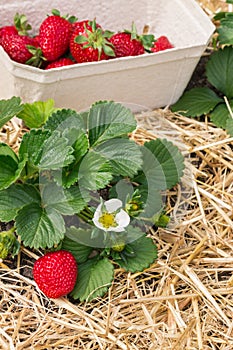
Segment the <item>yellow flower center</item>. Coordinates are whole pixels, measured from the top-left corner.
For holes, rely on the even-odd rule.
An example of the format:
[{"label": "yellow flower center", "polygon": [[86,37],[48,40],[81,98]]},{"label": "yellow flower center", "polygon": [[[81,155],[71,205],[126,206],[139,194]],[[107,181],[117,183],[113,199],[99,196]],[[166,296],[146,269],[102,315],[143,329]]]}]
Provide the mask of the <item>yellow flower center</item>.
[{"label": "yellow flower center", "polygon": [[117,224],[115,220],[115,215],[112,213],[106,213],[108,212],[104,213],[100,216],[99,221],[102,225],[104,228],[109,229],[111,227],[116,227],[117,225]]}]

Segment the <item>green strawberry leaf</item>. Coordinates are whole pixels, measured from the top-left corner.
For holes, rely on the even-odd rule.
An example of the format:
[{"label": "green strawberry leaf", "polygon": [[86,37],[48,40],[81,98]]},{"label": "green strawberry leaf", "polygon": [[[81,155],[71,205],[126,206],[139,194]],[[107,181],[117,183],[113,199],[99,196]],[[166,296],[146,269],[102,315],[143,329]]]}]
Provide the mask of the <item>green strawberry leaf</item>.
[{"label": "green strawberry leaf", "polygon": [[57,184],[47,182],[44,187],[42,193],[42,199],[44,207],[50,207],[56,210],[60,213],[64,215],[73,215],[80,212],[86,205],[89,200],[89,197],[85,191],[81,192],[77,186],[70,187],[69,189],[65,189]]},{"label": "green strawberry leaf", "polygon": [[52,131],[58,131],[61,133],[68,130],[75,129],[80,130],[78,129],[85,130],[85,125],[83,119],[82,113],[78,114],[75,110],[69,109],[62,109],[56,111],[50,115],[45,124],[43,128]]},{"label": "green strawberry leaf", "polygon": [[25,103],[24,106],[23,110],[18,114],[18,118],[21,118],[25,123],[27,127],[32,128],[38,128],[42,126],[46,121],[51,113],[55,110],[54,103],[54,99],[50,99],[46,101],[38,101],[31,103]]},{"label": "green strawberry leaf", "polygon": [[233,83],[232,85],[233,77],[233,72],[232,68],[233,62],[233,47],[229,46],[228,48],[227,46],[214,52],[210,57],[206,65],[206,73],[208,81],[218,90],[220,91],[229,99],[233,98]]},{"label": "green strawberry leaf", "polygon": [[215,21],[219,21],[226,17],[227,12],[223,11],[221,11],[217,13],[213,16],[213,18]]},{"label": "green strawberry leaf", "polygon": [[135,142],[128,139],[123,139],[117,138],[119,139],[112,139],[102,143],[93,149],[94,151],[103,156],[108,160],[112,168],[114,175],[118,175],[127,176],[131,177],[135,175],[141,167],[142,163],[142,155],[140,147]]},{"label": "green strawberry leaf", "polygon": [[19,152],[19,159],[23,159],[27,154],[29,165],[33,166],[37,166],[41,158],[45,141],[48,139],[51,134],[48,130],[46,131],[32,129],[28,132],[23,135],[22,141],[20,145]]},{"label": "green strawberry leaf", "polygon": [[32,204],[33,203],[40,203],[40,195],[36,187],[32,185],[20,184],[13,184],[5,190],[0,191],[0,221],[4,222],[8,222],[16,218],[17,213],[23,206]]},{"label": "green strawberry leaf", "polygon": [[[226,127],[227,122],[230,117],[230,113],[226,105],[227,104],[221,103],[210,113],[210,119],[217,127],[225,129]],[[232,110],[233,110],[233,100],[230,100],[229,103]]]},{"label": "green strawberry leaf", "polygon": [[72,154],[74,150],[73,149],[69,144],[69,140],[63,137],[61,137],[59,132],[58,131],[54,131],[51,136],[47,139],[46,139],[44,143],[40,161],[39,161],[38,165],[40,169],[58,169],[66,166],[72,162],[74,158]]},{"label": "green strawberry leaf", "polygon": [[8,156],[12,158],[16,163],[18,162],[18,158],[16,154],[10,146],[4,143],[0,143],[0,155]]},{"label": "green strawberry leaf", "polygon": [[156,260],[157,256],[157,248],[152,239],[143,235],[141,237],[134,241],[126,245],[124,249],[121,254],[121,258],[116,260],[120,267],[126,270],[134,273],[140,271],[142,271],[147,268]]},{"label": "green strawberry leaf", "polygon": [[152,218],[155,214],[160,212],[162,209],[164,205],[163,200],[163,198],[160,192],[156,187],[157,184],[155,178],[151,177],[152,178],[149,177],[146,184],[143,184],[138,187],[139,192],[141,196],[140,198],[144,204],[143,208],[143,212],[139,215],[138,219],[147,218]]},{"label": "green strawberry leaf", "polygon": [[86,245],[84,245],[74,241],[66,236],[63,240],[62,243],[61,249],[63,249],[71,252],[74,256],[78,264],[84,263],[88,258],[90,254],[93,250],[93,248]]},{"label": "green strawberry leaf", "polygon": [[28,247],[37,249],[41,248],[51,248],[58,243],[64,238],[65,228],[64,220],[60,214],[56,211],[50,208],[46,209],[41,207],[40,203],[30,203],[32,204],[25,205],[18,213],[15,219],[16,227],[17,234],[21,236],[25,246],[30,246]]},{"label": "green strawberry leaf", "polygon": [[90,110],[88,118],[88,123],[89,137],[90,145],[93,147],[101,143],[110,139],[124,136],[136,129],[136,121],[132,112],[121,104],[110,101],[104,101],[93,104]]},{"label": "green strawberry leaf", "polygon": [[[226,26],[233,27],[233,13],[231,12],[220,12],[220,17],[219,20],[221,20],[221,21],[220,25]],[[219,13],[217,14],[215,15],[217,16]]]},{"label": "green strawberry leaf", "polygon": [[219,97],[218,97],[216,93],[210,89],[206,87],[199,88],[194,88],[190,90],[185,92],[177,102],[171,106],[171,112],[178,112],[183,115],[187,116],[192,117],[200,116],[208,113],[216,107],[218,103],[223,102],[223,100]]},{"label": "green strawberry leaf", "polygon": [[93,225],[91,220],[90,218],[90,223],[84,225],[82,221],[82,227],[75,227],[80,225],[76,223],[76,226],[71,226],[67,228],[65,235],[70,239],[79,244],[80,244],[95,248],[102,248],[106,247],[106,242],[105,238],[104,231],[99,229],[94,226]]},{"label": "green strawberry leaf", "polygon": [[75,163],[77,163],[80,161],[87,151],[89,147],[88,137],[87,137],[86,133],[84,133],[82,129],[79,129],[73,128],[71,129],[66,129],[63,134],[64,137],[69,140],[69,144],[73,147],[74,151],[73,154],[75,159]]},{"label": "green strawberry leaf", "polygon": [[220,26],[217,28],[218,38],[217,38],[220,44],[222,45],[226,44],[227,45],[232,45],[233,43],[233,18],[232,13],[225,12],[221,12],[215,16],[215,20],[220,20]]},{"label": "green strawberry leaf", "polygon": [[52,171],[52,174],[57,184],[65,188],[69,188],[73,185],[78,181],[79,173],[79,163],[75,164],[75,161],[68,166],[58,170]]},{"label": "green strawberry leaf", "polygon": [[9,155],[0,155],[0,190],[5,189],[20,178],[22,172],[25,166],[27,161],[26,157],[19,162],[15,161],[16,160]]},{"label": "green strawberry leaf", "polygon": [[96,258],[92,258],[83,263],[79,265],[79,271],[77,280],[76,285],[70,295],[75,299],[79,299],[81,301],[85,301],[85,300],[89,302],[94,299],[102,296],[106,293],[112,282],[114,275],[114,268],[111,262],[106,258],[99,260]]},{"label": "green strawberry leaf", "polygon": [[171,142],[165,139],[161,139],[157,138],[159,139],[149,141],[144,144],[144,147],[141,148],[143,156],[143,163],[142,167],[143,171],[138,178],[136,176],[135,181],[139,181],[143,184],[148,183],[148,184],[153,183],[156,189],[161,190],[170,189],[179,182],[184,170],[184,158],[178,148]]},{"label": "green strawberry leaf", "polygon": [[226,26],[221,26],[217,31],[219,35],[218,34],[218,39],[220,44],[223,45],[227,44],[228,45],[233,45],[233,28],[225,25]]},{"label": "green strawberry leaf", "polygon": [[78,174],[79,168],[79,163],[87,152],[88,150],[89,144],[87,136],[82,130],[72,129],[70,129],[66,132],[68,133],[64,132],[64,136],[68,139],[74,150],[73,155],[75,159],[73,162],[66,167],[63,167],[62,171],[54,171],[53,173],[54,179],[55,177],[57,183],[62,186],[68,188],[76,183],[78,179],[79,173]]},{"label": "green strawberry leaf", "polygon": [[226,130],[228,134],[232,137],[233,137],[233,119],[231,118],[229,118],[226,123]]},{"label": "green strawberry leaf", "polygon": [[20,97],[15,97],[15,96],[11,98],[6,100],[0,100],[0,128],[12,118],[22,111],[24,107],[23,106],[21,103],[21,101]]},{"label": "green strawberry leaf", "polygon": [[[113,198],[117,198],[122,201],[123,205],[122,207],[125,207],[129,201],[131,201],[136,191],[135,190],[132,183],[126,178],[126,179],[119,177],[120,178],[115,178],[113,179],[113,183],[109,189],[108,194],[109,199]],[[141,200],[140,193],[139,195],[140,198],[139,201]]]},{"label": "green strawberry leaf", "polygon": [[37,130],[33,129],[24,135],[19,150],[19,157],[22,158],[26,153],[28,156],[28,161],[29,165],[42,169],[56,169],[60,168],[69,164],[73,161],[73,148],[68,145],[68,140],[62,137],[58,131],[55,131],[51,134],[50,130]]},{"label": "green strawberry leaf", "polygon": [[108,185],[112,178],[112,172],[111,174],[112,169],[110,165],[106,160],[106,158],[97,153],[93,151],[89,151],[84,157],[79,167],[78,176],[78,180],[80,189],[97,190],[103,188]]}]

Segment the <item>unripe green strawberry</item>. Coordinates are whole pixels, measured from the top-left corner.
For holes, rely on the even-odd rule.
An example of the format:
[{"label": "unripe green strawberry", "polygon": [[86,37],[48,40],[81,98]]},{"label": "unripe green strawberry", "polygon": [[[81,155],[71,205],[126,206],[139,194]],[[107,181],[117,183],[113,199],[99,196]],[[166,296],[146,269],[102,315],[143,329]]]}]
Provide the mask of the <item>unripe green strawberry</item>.
[{"label": "unripe green strawberry", "polygon": [[14,256],[19,253],[20,245],[14,234],[15,227],[14,229],[14,227],[9,230],[0,232],[0,259],[5,260],[10,253],[13,257]]},{"label": "unripe green strawberry", "polygon": [[122,240],[123,241],[118,241],[114,243],[114,244],[111,248],[114,250],[112,251],[121,252],[124,250],[125,246],[125,242]]},{"label": "unripe green strawberry", "polygon": [[70,252],[63,250],[58,251],[50,252],[39,258],[35,263],[33,269],[33,273],[34,279],[40,289],[47,297],[52,298],[58,298],[67,294],[71,292],[75,285],[78,273],[78,269],[76,261],[73,255]]},{"label": "unripe green strawberry", "polygon": [[8,256],[9,252],[8,248],[6,247],[5,246],[3,243],[0,243],[0,259],[4,260]]}]

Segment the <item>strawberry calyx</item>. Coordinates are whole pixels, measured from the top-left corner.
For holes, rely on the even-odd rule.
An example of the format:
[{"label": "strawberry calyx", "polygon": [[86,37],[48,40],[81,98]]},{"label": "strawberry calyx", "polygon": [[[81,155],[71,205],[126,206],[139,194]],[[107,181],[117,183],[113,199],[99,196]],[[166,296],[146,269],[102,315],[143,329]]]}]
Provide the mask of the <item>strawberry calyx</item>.
[{"label": "strawberry calyx", "polygon": [[32,55],[33,56],[24,63],[26,64],[34,67],[41,68],[44,62],[48,60],[43,56],[43,54],[41,48],[30,45],[26,45],[26,46],[28,50]]},{"label": "strawberry calyx", "polygon": [[28,22],[27,17],[23,14],[16,13],[14,19],[14,24],[17,30],[19,35],[28,35],[28,31],[32,29],[32,27]]},{"label": "strawberry calyx", "polygon": [[113,32],[106,30],[104,31],[103,29],[96,25],[96,21],[94,20],[92,21],[88,21],[88,25],[92,28],[91,29],[90,31],[87,27],[85,23],[84,26],[84,34],[86,35],[80,34],[82,35],[77,35],[74,40],[77,43],[83,46],[83,50],[90,47],[98,50],[98,57],[100,58],[102,52],[103,52],[108,56],[115,57],[115,53],[114,52],[112,43],[110,43],[108,39],[113,35]]},{"label": "strawberry calyx", "polygon": [[71,16],[68,14],[61,16],[61,14],[59,10],[58,9],[54,9],[51,11],[52,15],[61,17],[65,19],[71,23],[75,23],[78,19],[76,16],[72,15]]},{"label": "strawberry calyx", "polygon": [[155,38],[153,34],[150,34],[144,33],[140,35],[138,33],[136,26],[134,22],[132,22],[131,30],[124,30],[124,32],[131,35],[131,40],[136,40],[140,42],[146,51],[150,52],[151,49],[155,40]]}]

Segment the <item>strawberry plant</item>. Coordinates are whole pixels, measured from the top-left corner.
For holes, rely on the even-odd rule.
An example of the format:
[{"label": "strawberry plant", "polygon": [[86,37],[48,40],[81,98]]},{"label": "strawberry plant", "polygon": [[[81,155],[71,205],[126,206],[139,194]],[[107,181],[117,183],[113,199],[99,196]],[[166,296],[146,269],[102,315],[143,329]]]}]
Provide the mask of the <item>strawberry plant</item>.
[{"label": "strawberry plant", "polygon": [[[214,50],[211,54],[206,64],[205,70],[208,86],[193,88],[185,92],[175,104],[171,106],[171,110],[187,116],[193,117],[208,116],[211,122],[218,127],[225,129],[230,136],[233,136],[233,87],[232,83],[233,75],[232,69],[233,59],[233,13],[221,12],[215,16],[215,20],[220,20],[220,24],[216,31],[217,36],[213,41]],[[228,4],[233,2],[228,0]]]},{"label": "strawberry plant", "polygon": [[[137,125],[134,116],[130,110],[121,104],[111,101],[100,101],[93,104],[88,111],[78,112],[71,109],[55,109],[53,100],[23,103],[18,96],[10,99],[0,101],[0,127],[15,116],[22,119],[28,128],[23,136],[17,153],[12,150],[8,144],[0,143],[0,222],[14,222],[10,235],[14,234],[16,240],[27,247],[47,253],[53,251],[67,251],[73,255],[78,265],[78,274],[77,281],[70,294],[75,299],[90,300],[104,294],[112,282],[114,275],[114,267],[119,266],[130,272],[142,271],[155,261],[157,254],[157,248],[152,237],[148,235],[148,229],[155,224],[167,222],[168,218],[164,213],[165,207],[165,192],[179,182],[183,173],[184,163],[183,157],[178,148],[165,139],[152,140],[140,146],[128,137],[134,131]],[[35,269],[37,276],[44,273],[41,269]]]}]

